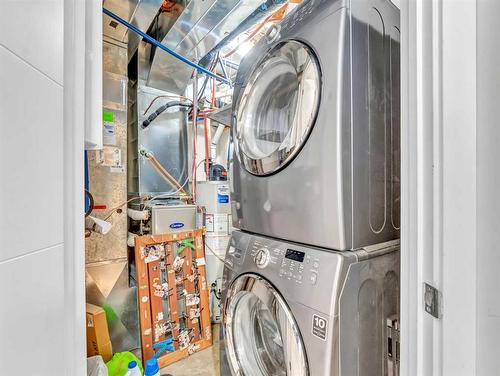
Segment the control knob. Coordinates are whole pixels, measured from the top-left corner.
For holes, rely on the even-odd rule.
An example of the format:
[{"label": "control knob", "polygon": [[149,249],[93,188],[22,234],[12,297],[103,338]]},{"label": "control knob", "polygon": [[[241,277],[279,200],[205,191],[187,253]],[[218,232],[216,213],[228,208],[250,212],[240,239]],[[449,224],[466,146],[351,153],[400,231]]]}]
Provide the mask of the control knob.
[{"label": "control knob", "polygon": [[260,248],[256,253],[254,259],[256,266],[260,268],[264,268],[269,264],[270,260],[270,254],[269,250],[265,248]]}]

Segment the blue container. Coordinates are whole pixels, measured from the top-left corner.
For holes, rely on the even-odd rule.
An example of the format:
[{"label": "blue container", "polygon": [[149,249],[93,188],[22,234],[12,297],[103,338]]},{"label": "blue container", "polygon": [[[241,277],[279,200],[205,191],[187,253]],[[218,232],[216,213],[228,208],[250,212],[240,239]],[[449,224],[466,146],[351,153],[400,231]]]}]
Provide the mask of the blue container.
[{"label": "blue container", "polygon": [[152,358],[147,360],[145,365],[144,372],[144,376],[160,376],[160,370],[157,359],[156,358]]}]

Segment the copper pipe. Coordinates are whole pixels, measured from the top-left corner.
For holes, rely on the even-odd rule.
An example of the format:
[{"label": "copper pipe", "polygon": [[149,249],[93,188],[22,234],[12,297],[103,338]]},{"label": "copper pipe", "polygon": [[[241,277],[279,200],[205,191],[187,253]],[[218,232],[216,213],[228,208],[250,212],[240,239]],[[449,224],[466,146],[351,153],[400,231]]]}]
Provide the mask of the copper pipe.
[{"label": "copper pipe", "polygon": [[206,114],[203,115],[204,119],[204,131],[205,151],[205,168],[206,180],[209,180],[209,152],[208,127],[207,118]]},{"label": "copper pipe", "polygon": [[192,114],[193,134],[193,154],[192,159],[193,157],[192,174],[192,193],[193,199],[196,203],[196,170],[197,164],[196,160],[197,156],[196,144],[197,132],[197,128],[198,104],[197,96],[198,94],[198,71],[194,69],[193,75],[194,73],[193,82],[193,98],[192,102],[193,102]]}]

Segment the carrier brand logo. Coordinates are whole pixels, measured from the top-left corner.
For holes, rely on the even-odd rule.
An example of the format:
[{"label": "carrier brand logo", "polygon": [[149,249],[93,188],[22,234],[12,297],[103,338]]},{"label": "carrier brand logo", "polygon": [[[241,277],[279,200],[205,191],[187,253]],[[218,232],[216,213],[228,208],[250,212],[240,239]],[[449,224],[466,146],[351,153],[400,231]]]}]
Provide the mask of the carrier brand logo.
[{"label": "carrier brand logo", "polygon": [[179,222],[175,222],[171,224],[170,225],[169,227],[173,229],[178,229],[184,227],[184,223]]}]

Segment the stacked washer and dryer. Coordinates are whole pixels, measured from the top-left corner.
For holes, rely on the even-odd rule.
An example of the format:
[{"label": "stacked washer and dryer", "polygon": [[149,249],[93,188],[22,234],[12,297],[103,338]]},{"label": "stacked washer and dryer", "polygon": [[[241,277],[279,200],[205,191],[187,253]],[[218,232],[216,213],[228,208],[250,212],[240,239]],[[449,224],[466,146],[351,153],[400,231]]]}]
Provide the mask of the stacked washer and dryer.
[{"label": "stacked washer and dryer", "polygon": [[315,376],[396,375],[398,370],[400,159],[400,55],[399,10],[388,0],[307,0],[281,23],[273,27],[242,61],[235,83],[232,132],[235,151],[230,173],[234,230],[226,256],[223,283],[223,318],[221,330],[221,374],[248,376]]}]

